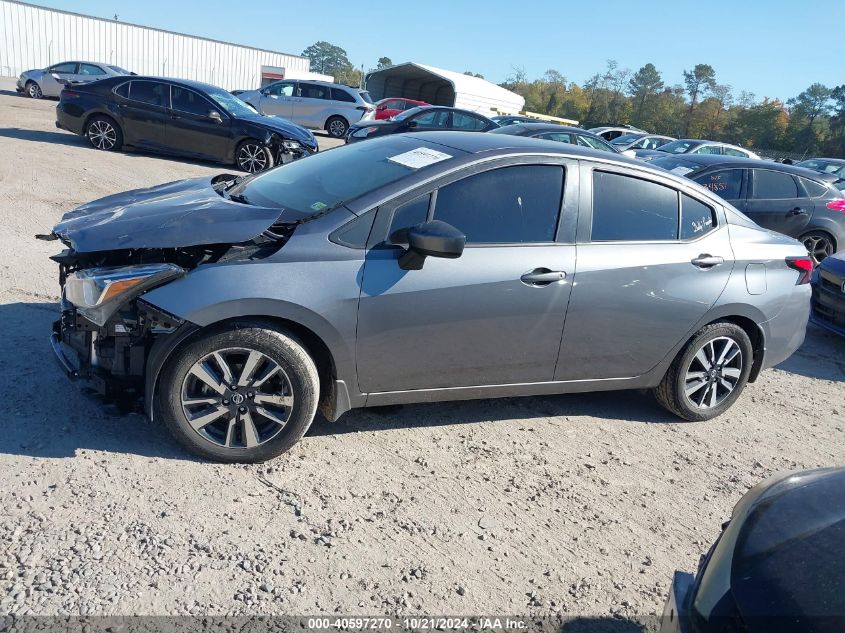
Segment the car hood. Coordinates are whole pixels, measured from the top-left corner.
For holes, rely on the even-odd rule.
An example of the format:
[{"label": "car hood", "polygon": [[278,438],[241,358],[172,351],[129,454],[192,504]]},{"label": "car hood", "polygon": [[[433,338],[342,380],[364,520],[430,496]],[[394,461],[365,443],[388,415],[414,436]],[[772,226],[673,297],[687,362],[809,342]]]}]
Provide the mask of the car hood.
[{"label": "car hood", "polygon": [[255,114],[253,115],[242,115],[238,117],[239,119],[261,127],[272,132],[278,133],[289,139],[300,141],[311,147],[316,147],[317,142],[313,134],[307,129],[278,116]]},{"label": "car hood", "polygon": [[223,197],[213,187],[215,179],[206,177],[173,182],[145,189],[140,189],[109,196],[83,205],[65,214],[52,233],[79,253],[128,249],[159,248],[175,248],[203,245],[245,242],[257,236],[277,222],[297,222],[311,215],[285,209],[261,207],[238,203]]}]

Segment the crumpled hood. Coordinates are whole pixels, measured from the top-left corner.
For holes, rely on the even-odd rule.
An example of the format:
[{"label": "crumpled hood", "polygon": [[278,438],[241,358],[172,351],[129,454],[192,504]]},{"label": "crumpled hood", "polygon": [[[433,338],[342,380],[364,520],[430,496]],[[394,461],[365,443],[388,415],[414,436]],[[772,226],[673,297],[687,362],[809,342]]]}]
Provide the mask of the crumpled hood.
[{"label": "crumpled hood", "polygon": [[241,204],[222,197],[212,188],[212,178],[203,177],[173,182],[145,189],[134,190],[109,196],[83,205],[65,214],[62,219],[53,229],[53,233],[78,252],[91,252],[128,249],[153,248],[174,248],[212,244],[245,242],[259,235],[279,220],[293,222],[309,217],[301,212]]},{"label": "crumpled hood", "polygon": [[299,141],[309,147],[316,148],[317,142],[312,132],[281,117],[269,115],[263,115],[256,113],[250,116],[240,115],[239,118],[260,126],[273,132],[277,132],[286,138]]}]

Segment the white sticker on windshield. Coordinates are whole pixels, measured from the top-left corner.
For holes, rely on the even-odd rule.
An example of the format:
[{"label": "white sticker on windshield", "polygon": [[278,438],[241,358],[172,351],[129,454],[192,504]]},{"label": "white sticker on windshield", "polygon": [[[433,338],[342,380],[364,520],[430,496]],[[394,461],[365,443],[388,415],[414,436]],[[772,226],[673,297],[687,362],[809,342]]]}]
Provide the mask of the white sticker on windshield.
[{"label": "white sticker on windshield", "polygon": [[695,170],[682,166],[678,166],[670,170],[673,173],[683,176]]},{"label": "white sticker on windshield", "polygon": [[395,156],[389,157],[387,160],[412,169],[418,169],[451,158],[451,155],[428,148],[421,147]]}]

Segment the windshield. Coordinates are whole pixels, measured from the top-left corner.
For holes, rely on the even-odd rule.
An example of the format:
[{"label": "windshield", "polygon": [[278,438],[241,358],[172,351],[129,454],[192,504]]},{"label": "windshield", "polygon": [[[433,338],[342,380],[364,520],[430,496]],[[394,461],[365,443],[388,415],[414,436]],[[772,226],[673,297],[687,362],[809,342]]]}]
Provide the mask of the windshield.
[{"label": "windshield", "polygon": [[113,65],[109,65],[108,68],[120,74],[127,75],[131,74],[130,73],[130,72],[118,66]]},{"label": "windshield", "polygon": [[434,144],[429,144],[416,138],[398,135],[378,138],[337,148],[294,161],[246,180],[229,192],[232,197],[237,196],[249,204],[267,207],[278,207],[307,214],[316,214],[329,210],[390,183],[397,181],[419,170],[463,152]]},{"label": "windshield", "polygon": [[612,145],[627,145],[640,138],[644,135],[641,134],[628,134],[618,137],[611,142]]},{"label": "windshield", "polygon": [[228,113],[237,116],[255,116],[256,111],[236,96],[221,89],[215,88],[210,88],[205,90],[206,94],[219,106]]},{"label": "windshield", "polygon": [[362,99],[367,103],[372,104],[374,103],[370,95],[367,91],[359,91],[359,93]]},{"label": "windshield", "polygon": [[689,152],[694,147],[698,146],[699,142],[691,141],[680,140],[668,143],[658,148],[659,151],[675,154],[680,154]]}]

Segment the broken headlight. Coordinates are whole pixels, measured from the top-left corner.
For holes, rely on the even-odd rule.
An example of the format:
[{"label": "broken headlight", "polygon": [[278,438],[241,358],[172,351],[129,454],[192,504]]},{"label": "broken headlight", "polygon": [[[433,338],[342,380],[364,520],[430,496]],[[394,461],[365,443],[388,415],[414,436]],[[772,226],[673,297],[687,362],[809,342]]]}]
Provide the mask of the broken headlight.
[{"label": "broken headlight", "polygon": [[186,270],[173,264],[162,263],[143,265],[85,269],[68,275],[65,287],[65,298],[76,307],[81,314],[97,325],[102,327],[120,306],[146,290],[183,275]]}]

